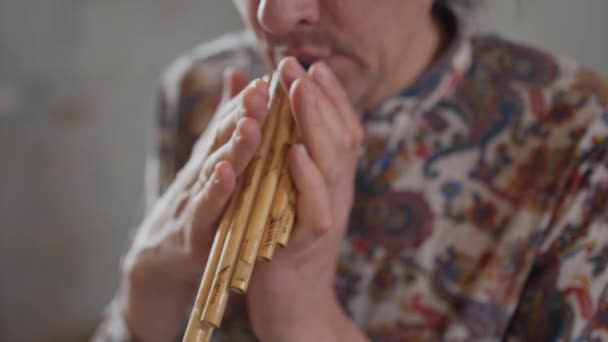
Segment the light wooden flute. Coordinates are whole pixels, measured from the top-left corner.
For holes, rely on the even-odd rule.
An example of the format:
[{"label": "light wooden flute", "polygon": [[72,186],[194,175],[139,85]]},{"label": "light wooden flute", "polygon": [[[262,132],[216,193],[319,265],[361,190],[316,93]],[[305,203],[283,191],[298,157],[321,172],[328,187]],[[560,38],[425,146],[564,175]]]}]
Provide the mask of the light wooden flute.
[{"label": "light wooden flute", "polygon": [[279,81],[278,72],[271,74],[269,113],[262,131],[262,140],[257,152],[244,173],[239,177],[235,190],[223,215],[216,233],[186,330],[183,337],[183,342],[193,342],[210,341],[214,330],[219,328],[227,305],[230,289],[243,294],[247,289],[253,270],[254,264],[257,258],[268,260],[272,258],[277,245],[286,246],[295,220],[295,193],[285,161],[287,149],[294,141],[294,125],[289,100]]}]

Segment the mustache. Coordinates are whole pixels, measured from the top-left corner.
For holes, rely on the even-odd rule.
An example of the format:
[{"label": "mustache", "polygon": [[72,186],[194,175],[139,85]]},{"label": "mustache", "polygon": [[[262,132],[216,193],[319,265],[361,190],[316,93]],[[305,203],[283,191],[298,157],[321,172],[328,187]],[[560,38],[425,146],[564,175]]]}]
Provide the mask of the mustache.
[{"label": "mustache", "polygon": [[350,46],[336,36],[320,30],[308,30],[306,31],[301,31],[293,32],[283,35],[276,35],[268,33],[264,33],[264,39],[269,50],[276,51],[288,47],[310,46],[322,49],[329,49],[332,54],[337,54],[354,57],[354,55]]},{"label": "mustache", "polygon": [[328,35],[317,30],[313,31],[296,32],[283,35],[265,34],[265,38],[269,46],[273,48],[287,46],[294,46],[311,45],[321,47],[331,47],[336,44],[336,39]]}]

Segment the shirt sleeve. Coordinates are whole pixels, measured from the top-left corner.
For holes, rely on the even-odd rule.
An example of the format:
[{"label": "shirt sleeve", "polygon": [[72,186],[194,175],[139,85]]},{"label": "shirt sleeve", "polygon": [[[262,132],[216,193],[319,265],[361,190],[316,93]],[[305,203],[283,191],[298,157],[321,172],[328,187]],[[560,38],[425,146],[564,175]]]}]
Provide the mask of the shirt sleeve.
[{"label": "shirt sleeve", "polygon": [[602,114],[590,125],[581,140],[566,177],[565,186],[553,215],[552,223],[545,234],[547,238],[541,249],[533,268],[527,281],[516,312],[511,322],[507,341],[554,341],[561,340],[584,341],[608,341],[608,107],[604,107]]}]

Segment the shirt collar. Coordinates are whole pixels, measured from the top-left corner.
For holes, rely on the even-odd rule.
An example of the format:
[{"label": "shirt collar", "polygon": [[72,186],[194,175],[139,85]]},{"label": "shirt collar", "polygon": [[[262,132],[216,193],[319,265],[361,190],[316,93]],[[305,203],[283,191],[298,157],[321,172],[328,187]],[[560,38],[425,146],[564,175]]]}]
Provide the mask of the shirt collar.
[{"label": "shirt collar", "polygon": [[[377,158],[370,156],[364,159],[368,160],[360,166],[367,170],[369,177],[373,177],[385,171],[393,158],[408,140],[414,137],[424,114],[429,111],[440,102],[451,95],[460,81],[464,78],[472,63],[472,51],[471,36],[467,30],[462,29],[464,26],[457,22],[459,26],[454,38],[441,55],[418,77],[416,81],[382,103],[378,110],[364,114],[362,118],[364,125],[369,129],[374,129],[380,127],[390,127],[386,132],[383,153]],[[366,168],[363,164],[367,164]]]},{"label": "shirt collar", "polygon": [[445,50],[414,82],[395,95],[386,99],[376,111],[363,113],[363,121],[385,120],[393,118],[395,114],[406,109],[411,112],[423,112],[433,107],[442,99],[449,95],[468,70],[472,62],[472,51],[470,34],[461,27],[465,27],[457,21],[457,33]]}]

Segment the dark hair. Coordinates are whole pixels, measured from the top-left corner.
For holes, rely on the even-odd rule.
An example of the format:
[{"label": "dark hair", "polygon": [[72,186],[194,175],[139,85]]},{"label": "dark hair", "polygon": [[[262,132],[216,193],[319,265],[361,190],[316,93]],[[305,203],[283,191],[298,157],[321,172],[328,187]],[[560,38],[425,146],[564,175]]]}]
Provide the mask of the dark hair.
[{"label": "dark hair", "polygon": [[460,14],[467,13],[476,8],[481,0],[434,0],[434,7],[436,8],[449,9],[455,12]]},{"label": "dark hair", "polygon": [[444,31],[452,37],[454,37],[459,29],[458,23],[462,20],[466,21],[468,18],[473,16],[473,12],[482,0],[433,0],[432,12],[434,17],[442,26]]}]

